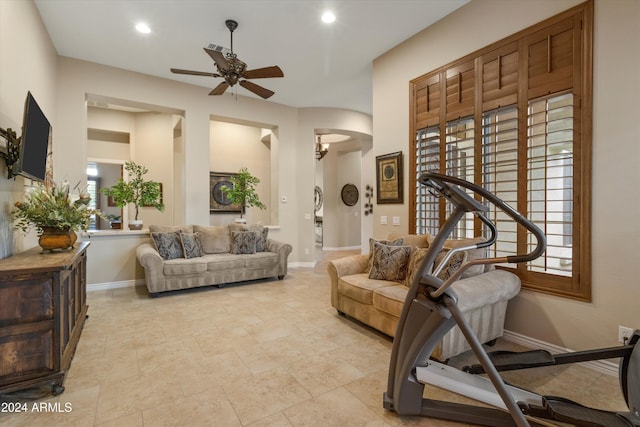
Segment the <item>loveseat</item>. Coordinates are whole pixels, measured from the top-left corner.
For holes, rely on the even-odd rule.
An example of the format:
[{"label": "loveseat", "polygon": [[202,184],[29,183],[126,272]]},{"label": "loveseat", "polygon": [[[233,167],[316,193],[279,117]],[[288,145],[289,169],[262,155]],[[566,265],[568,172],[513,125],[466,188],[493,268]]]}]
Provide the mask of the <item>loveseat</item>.
[{"label": "loveseat", "polygon": [[[327,267],[331,282],[331,304],[341,314],[345,314],[392,337],[396,334],[396,328],[412,276],[432,241],[432,237],[428,235],[403,235],[391,234],[386,241],[370,240],[370,254],[355,255],[330,261]],[[510,272],[489,266],[475,265],[464,272],[459,280],[452,285],[459,298],[458,305],[472,328],[482,343],[493,341],[503,335],[507,302],[520,291],[520,279]],[[406,264],[397,269],[400,275],[387,280],[373,277],[379,277],[380,270],[375,268],[376,256],[383,252],[380,248],[394,246],[405,247]],[[457,326],[447,333],[431,356],[443,362],[471,348]],[[438,276],[443,280],[465,261],[485,257],[485,249],[474,249],[458,254],[463,258],[456,261],[452,258]],[[476,241],[471,239],[445,241],[445,248],[462,247]],[[381,263],[386,271],[393,271],[394,267],[388,263]],[[403,269],[405,277],[398,280]]]},{"label": "loveseat", "polygon": [[150,242],[141,244],[136,251],[137,259],[144,268],[146,285],[152,297],[163,292],[190,288],[239,282],[274,277],[282,279],[287,275],[287,259],[292,250],[291,245],[268,238],[268,228],[261,226],[246,226],[239,223],[219,226],[201,226],[197,225],[179,226],[149,226]]}]

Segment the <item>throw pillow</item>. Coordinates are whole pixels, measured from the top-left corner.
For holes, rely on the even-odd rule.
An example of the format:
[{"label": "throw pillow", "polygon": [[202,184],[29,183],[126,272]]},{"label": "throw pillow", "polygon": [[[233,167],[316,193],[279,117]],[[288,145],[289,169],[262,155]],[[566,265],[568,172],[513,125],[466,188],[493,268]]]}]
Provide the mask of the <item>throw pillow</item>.
[{"label": "throw pillow", "polygon": [[403,238],[399,238],[391,241],[387,240],[378,240],[370,237],[369,242],[370,248],[369,253],[369,257],[368,261],[367,272],[370,272],[372,267],[373,261],[373,256],[374,246],[375,242],[391,246],[402,246],[404,242]]},{"label": "throw pillow", "polygon": [[180,233],[180,238],[183,250],[184,258],[192,258],[204,256],[204,252],[202,246],[198,233]]},{"label": "throw pillow", "polygon": [[256,251],[256,233],[252,231],[231,231],[231,253],[236,254],[254,254]]},{"label": "throw pillow", "polygon": [[[458,270],[467,259],[468,255],[466,251],[462,251],[454,254],[447,262],[443,267],[437,277],[444,281],[446,280]],[[444,248],[438,255],[434,263],[434,270],[440,264],[447,254],[449,250]],[[460,278],[464,278],[464,276]]]},{"label": "throw pillow", "polygon": [[201,242],[203,250],[205,254],[220,253],[229,253],[231,245],[229,232],[227,226],[204,226],[194,225],[193,230],[199,234],[199,238]]},{"label": "throw pillow", "polygon": [[176,232],[168,232],[164,233],[158,232],[153,232],[151,233],[152,240],[158,252],[163,259],[167,260],[179,258],[183,258],[183,251],[180,239],[180,233]]},{"label": "throw pillow", "polygon": [[372,267],[368,278],[393,281],[401,281],[406,278],[407,270],[407,265],[412,249],[410,246],[397,246],[387,245],[376,242],[374,243]]},{"label": "throw pillow", "polygon": [[407,266],[407,275],[403,285],[409,287],[413,281],[421,262],[428,251],[428,248],[413,248]]},{"label": "throw pillow", "polygon": [[247,230],[254,232],[256,235],[256,252],[264,252],[266,249],[266,242],[268,235],[269,228],[260,225],[247,226]]},{"label": "throw pillow", "polygon": [[[450,248],[448,249],[458,248],[463,246],[467,246],[487,240],[481,236],[470,239],[449,239],[445,241],[444,248]],[[472,249],[467,251],[467,259],[471,261],[472,260],[486,258],[486,248],[482,248],[478,249]],[[469,268],[462,274],[461,279],[471,277],[483,273],[486,268],[482,265],[477,265]],[[430,243],[433,239],[432,236]]]}]

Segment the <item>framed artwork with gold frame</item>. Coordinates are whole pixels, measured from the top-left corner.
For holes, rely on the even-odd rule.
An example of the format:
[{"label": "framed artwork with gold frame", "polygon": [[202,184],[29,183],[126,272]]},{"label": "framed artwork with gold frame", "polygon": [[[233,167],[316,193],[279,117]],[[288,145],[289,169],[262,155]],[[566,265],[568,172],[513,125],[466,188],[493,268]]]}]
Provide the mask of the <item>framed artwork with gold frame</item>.
[{"label": "framed artwork with gold frame", "polygon": [[386,204],[403,203],[403,164],[402,151],[378,156],[376,156],[376,170],[377,192],[377,204]]}]

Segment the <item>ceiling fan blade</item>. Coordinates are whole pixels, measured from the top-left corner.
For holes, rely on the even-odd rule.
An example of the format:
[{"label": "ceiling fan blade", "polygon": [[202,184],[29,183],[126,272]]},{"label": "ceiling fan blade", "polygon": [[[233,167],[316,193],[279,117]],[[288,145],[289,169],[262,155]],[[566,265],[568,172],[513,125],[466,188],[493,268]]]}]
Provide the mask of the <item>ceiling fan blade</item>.
[{"label": "ceiling fan blade", "polygon": [[250,81],[243,80],[239,82],[241,86],[250,91],[265,99],[271,97],[275,92],[269,90]]},{"label": "ceiling fan blade", "polygon": [[208,72],[204,72],[188,70],[172,68],[169,70],[173,73],[179,74],[196,75],[200,76],[217,77],[222,77],[218,74]]},{"label": "ceiling fan blade", "polygon": [[206,48],[204,48],[205,52],[212,58],[221,72],[224,72],[229,70],[229,66],[228,62],[225,57],[221,52],[214,50]]},{"label": "ceiling fan blade", "polygon": [[209,94],[210,95],[222,95],[226,90],[229,86],[229,84],[225,81],[226,82],[222,82],[213,89]]},{"label": "ceiling fan blade", "polygon": [[272,67],[267,67],[245,71],[242,76],[248,79],[263,78],[284,77],[282,70],[277,66],[270,66]]}]

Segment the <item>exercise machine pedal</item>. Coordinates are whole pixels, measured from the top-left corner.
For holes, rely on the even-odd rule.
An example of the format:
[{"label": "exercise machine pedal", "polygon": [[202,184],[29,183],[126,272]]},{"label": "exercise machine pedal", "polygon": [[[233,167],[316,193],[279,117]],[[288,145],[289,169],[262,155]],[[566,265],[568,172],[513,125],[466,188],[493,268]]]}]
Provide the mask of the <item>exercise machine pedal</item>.
[{"label": "exercise machine pedal", "polygon": [[633,427],[638,426],[626,418],[624,414],[590,408],[568,399],[554,396],[543,396],[543,405],[539,406],[531,404],[524,404],[520,402],[520,406],[523,412],[528,415],[540,418],[558,421],[581,427]]},{"label": "exercise machine pedal", "polygon": [[[521,369],[554,365],[556,363],[554,357],[550,352],[542,349],[522,352],[502,351],[498,351],[487,353],[490,359],[498,371],[502,371],[517,370]],[[476,374],[481,374],[485,372],[483,367],[479,364],[469,366],[465,366],[461,369],[467,373]]]}]

